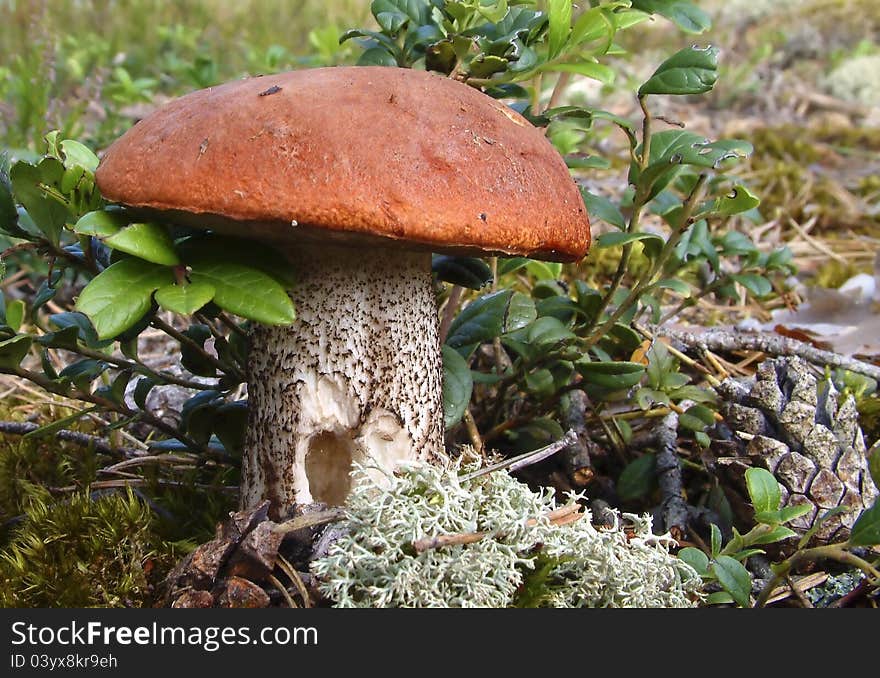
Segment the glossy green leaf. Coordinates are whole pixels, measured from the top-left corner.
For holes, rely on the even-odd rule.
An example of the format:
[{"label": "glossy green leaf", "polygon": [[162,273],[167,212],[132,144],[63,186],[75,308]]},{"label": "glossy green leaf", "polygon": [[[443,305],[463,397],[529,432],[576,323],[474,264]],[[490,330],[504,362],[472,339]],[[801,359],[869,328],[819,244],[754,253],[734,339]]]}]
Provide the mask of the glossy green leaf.
[{"label": "glossy green leaf", "polygon": [[609,85],[613,83],[615,78],[615,71],[608,66],[590,61],[579,61],[581,62],[561,63],[549,63],[539,68],[540,71],[563,72],[573,73],[596,80],[604,84]]},{"label": "glossy green leaf", "polygon": [[175,284],[164,286],[156,290],[155,297],[156,303],[163,309],[184,315],[189,315],[197,311],[214,298],[215,288],[210,284],[202,282],[194,282],[184,285]]},{"label": "glossy green leaf", "polygon": [[647,496],[656,486],[656,457],[652,454],[644,454],[626,465],[618,478],[617,491],[621,500],[630,501]]},{"label": "glossy green leaf", "polygon": [[708,14],[699,8],[695,3],[684,0],[632,0],[632,8],[645,12],[659,14],[674,22],[681,29],[689,33],[701,33],[711,28],[711,19]]},{"label": "glossy green leaf", "polygon": [[657,288],[672,290],[684,298],[690,297],[692,293],[691,286],[682,280],[673,278],[667,278],[659,281],[655,284]]},{"label": "glossy green leaf", "polygon": [[606,197],[594,194],[584,189],[581,192],[590,217],[600,219],[622,231],[626,228],[626,219],[616,205]]},{"label": "glossy green leaf", "polygon": [[83,290],[76,303],[76,309],[88,316],[97,333],[99,339],[106,339],[114,337],[131,327],[149,310],[152,302],[152,294],[157,288],[173,283],[173,276],[170,268],[133,258],[119,261],[106,269],[92,280]]},{"label": "glossy green leaf", "polygon": [[473,385],[473,381],[467,361],[456,351],[448,345],[443,345],[442,352],[444,374],[443,378],[442,395],[445,428],[449,429],[460,421],[470,401]]},{"label": "glossy green leaf", "polygon": [[656,234],[643,232],[630,233],[622,232],[610,232],[601,234],[596,240],[596,246],[600,248],[604,248],[620,246],[639,241],[654,241],[655,244],[661,248],[664,243],[663,238]]},{"label": "glossy green leaf", "polygon": [[66,428],[91,413],[99,409],[97,405],[77,412],[65,417],[58,419],[25,434],[22,439],[30,439],[28,440],[43,438],[47,436],[55,434],[56,432]]},{"label": "glossy green leaf", "polygon": [[13,331],[18,332],[20,329],[26,314],[26,306],[24,301],[20,299],[11,301],[7,304],[5,312],[6,319],[6,323]]},{"label": "glossy green leaf", "polygon": [[678,552],[678,557],[693,568],[700,576],[707,576],[709,573],[709,559],[707,555],[699,549],[692,547],[685,547]]},{"label": "glossy green leaf", "polygon": [[760,198],[751,193],[746,187],[739,185],[734,187],[730,193],[716,199],[711,205],[709,212],[727,216],[735,215],[746,212],[759,206],[761,201]]},{"label": "glossy green leaf", "polygon": [[757,535],[750,543],[754,545],[771,544],[796,536],[797,533],[783,525],[774,525],[771,529],[764,533]]},{"label": "glossy green leaf", "polygon": [[748,290],[751,294],[757,297],[762,297],[772,292],[772,285],[768,279],[762,276],[755,274],[735,274],[730,277]]},{"label": "glossy green leaf", "polygon": [[778,483],[773,474],[763,468],[749,468],[745,473],[746,484],[752,505],[756,513],[764,511],[774,511],[779,508],[781,501],[781,493]]},{"label": "glossy green leaf", "polygon": [[729,556],[719,555],[711,566],[711,570],[720,584],[733,598],[736,603],[742,607],[749,607],[752,581],[751,576],[744,566],[737,560]]},{"label": "glossy green leaf", "polygon": [[166,227],[153,223],[135,223],[124,228],[103,240],[106,246],[121,251],[150,262],[169,266],[180,265],[180,260],[175,251],[173,243]]},{"label": "glossy green leaf", "polygon": [[503,333],[513,332],[527,326],[535,320],[538,315],[535,303],[533,299],[527,295],[521,292],[514,292],[508,303],[507,310],[503,321],[502,330]]},{"label": "glossy green leaf", "polygon": [[717,65],[718,49],[714,47],[705,48],[691,47],[678,52],[663,62],[649,79],[639,88],[639,95],[659,94],[676,95],[688,95],[705,93],[711,90],[717,80]]},{"label": "glossy green leaf", "polygon": [[432,258],[432,271],[441,281],[475,290],[480,290],[492,281],[492,271],[486,262],[479,258],[434,254]]},{"label": "glossy green leaf", "polygon": [[548,44],[549,58],[554,59],[559,55],[568,38],[571,31],[572,7],[572,0],[549,0],[547,9],[549,22],[548,33]]},{"label": "glossy green leaf", "polygon": [[645,372],[645,366],[639,363],[623,361],[613,361],[609,362],[580,360],[575,363],[576,369],[588,383],[615,390],[630,388],[640,382]]},{"label": "glossy green leaf", "polygon": [[289,325],[295,320],[295,311],[292,301],[281,284],[264,272],[241,264],[218,261],[190,259],[192,269],[190,276],[191,282],[210,285],[216,290],[212,301],[225,310],[244,318],[268,325]]},{"label": "glossy green leaf", "polygon": [[452,323],[447,337],[446,344],[456,349],[489,341],[503,333],[505,320],[511,298],[514,293],[510,290],[502,290],[482,296],[468,304],[456,317]]},{"label": "glossy green leaf", "polygon": [[64,166],[68,168],[79,166],[92,173],[98,168],[99,160],[93,151],[78,141],[68,139],[63,141],[59,144],[64,156]]},{"label": "glossy green leaf", "polygon": [[852,546],[872,546],[880,544],[880,501],[875,500],[874,505],[861,513],[852,528],[850,538],[848,543]]},{"label": "glossy green leaf", "polygon": [[78,234],[91,236],[103,239],[114,235],[127,226],[129,222],[127,217],[123,212],[117,211],[98,210],[87,213],[80,218],[73,227],[74,232]]},{"label": "glossy green leaf", "polygon": [[61,232],[69,216],[67,207],[46,193],[43,187],[53,185],[63,177],[64,167],[60,162],[52,158],[45,158],[37,166],[22,161],[17,163],[10,169],[10,178],[15,196],[35,225],[51,243],[58,245]]},{"label": "glossy green leaf", "polygon": [[869,472],[874,484],[876,488],[880,488],[880,445],[875,444],[869,452],[868,461]]},{"label": "glossy green leaf", "polygon": [[557,319],[552,317],[538,317],[528,328],[527,338],[529,343],[545,351],[556,349],[561,344],[575,338],[575,336],[570,329]]},{"label": "glossy green leaf", "polygon": [[21,334],[5,340],[0,341],[0,368],[5,369],[12,370],[16,369],[27,354],[32,343],[32,336],[25,334]]}]

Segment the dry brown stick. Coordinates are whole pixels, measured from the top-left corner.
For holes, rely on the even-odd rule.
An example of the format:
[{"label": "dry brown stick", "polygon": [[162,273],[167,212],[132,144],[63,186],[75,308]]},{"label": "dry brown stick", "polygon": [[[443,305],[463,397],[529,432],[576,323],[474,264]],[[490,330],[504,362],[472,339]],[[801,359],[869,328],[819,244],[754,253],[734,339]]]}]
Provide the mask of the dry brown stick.
[{"label": "dry brown stick", "polygon": [[655,327],[652,331],[690,346],[715,351],[756,351],[775,356],[797,356],[815,364],[841,368],[880,380],[880,367],[833,352],[818,349],[807,343],[779,335],[760,332],[751,332],[721,329],[711,329],[698,333],[663,327]]},{"label": "dry brown stick", "polygon": [[569,429],[560,440],[543,447],[483,468],[476,471],[459,476],[459,481],[464,482],[503,469],[513,472],[539,462],[574,444],[577,440],[577,436],[573,429]]},{"label": "dry brown stick", "polygon": [[318,526],[338,521],[344,518],[346,513],[344,508],[336,508],[328,510],[301,515],[286,521],[277,525],[273,528],[275,532],[287,533]]},{"label": "dry brown stick", "polygon": [[276,565],[283,571],[293,583],[299,592],[305,608],[312,608],[313,604],[311,597],[300,575],[290,563],[279,553],[277,557]]},{"label": "dry brown stick", "polygon": [[[501,532],[496,531],[492,532],[483,532],[448,534],[443,534],[414,540],[412,544],[416,551],[420,553],[432,549],[455,545],[464,545],[477,542],[489,537],[496,537],[501,536]],[[581,519],[583,515],[580,504],[574,503],[547,512],[542,516],[549,519],[552,525],[561,526],[569,524]],[[537,525],[538,519],[532,518],[526,522],[527,527]]]}]

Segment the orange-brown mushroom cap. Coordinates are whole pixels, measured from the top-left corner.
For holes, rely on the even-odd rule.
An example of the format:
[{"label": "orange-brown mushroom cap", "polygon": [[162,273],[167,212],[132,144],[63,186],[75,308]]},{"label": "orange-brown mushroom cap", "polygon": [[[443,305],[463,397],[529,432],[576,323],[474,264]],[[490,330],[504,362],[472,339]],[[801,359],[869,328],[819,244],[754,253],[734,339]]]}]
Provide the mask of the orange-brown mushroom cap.
[{"label": "orange-brown mushroom cap", "polygon": [[440,252],[497,253],[571,262],[585,256],[590,244],[589,219],[580,193],[561,157],[541,131],[505,105],[460,82],[426,72],[386,67],[342,67],[311,69],[246,79],[198,91],[174,100],[135,125],[106,151],[96,174],[99,187],[106,199],[136,208],[164,211],[170,219],[244,236],[290,243],[301,238],[384,245],[404,244]]}]

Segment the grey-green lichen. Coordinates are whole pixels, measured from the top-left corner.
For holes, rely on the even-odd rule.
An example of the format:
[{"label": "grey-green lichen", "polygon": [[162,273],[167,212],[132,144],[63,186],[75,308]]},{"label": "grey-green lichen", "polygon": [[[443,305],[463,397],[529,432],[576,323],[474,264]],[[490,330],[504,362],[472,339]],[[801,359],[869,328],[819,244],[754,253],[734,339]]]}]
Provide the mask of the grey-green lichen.
[{"label": "grey-green lichen", "polygon": [[[354,470],[354,487],[348,501],[347,530],[312,567],[323,593],[339,607],[499,607],[522,606],[571,607],[693,607],[700,601],[700,578],[691,568],[669,553],[670,537],[652,535],[650,518],[624,514],[612,529],[593,528],[588,515],[569,525],[554,525],[546,515],[557,507],[550,488],[537,493],[502,471],[463,481],[458,466],[440,467],[414,463],[401,470],[385,488],[378,485],[360,467]],[[438,535],[490,533],[479,541],[416,551],[413,541]],[[566,501],[573,504],[579,497],[571,494]]]}]

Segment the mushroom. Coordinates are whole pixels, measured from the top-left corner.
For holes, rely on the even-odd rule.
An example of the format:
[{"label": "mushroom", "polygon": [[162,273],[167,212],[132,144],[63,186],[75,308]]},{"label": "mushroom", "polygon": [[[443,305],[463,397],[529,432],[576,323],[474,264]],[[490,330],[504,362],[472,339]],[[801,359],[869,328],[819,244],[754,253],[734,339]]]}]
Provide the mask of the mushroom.
[{"label": "mushroom", "polygon": [[252,330],[248,370],[249,413],[241,499],[244,508],[269,498],[274,515],[285,515],[296,503],[342,504],[349,492],[351,464],[362,461],[387,474],[402,460],[435,460],[443,456],[442,369],[430,252],[513,255],[572,262],[584,256],[590,244],[589,222],[582,198],[563,161],[541,131],[505,105],[460,82],[422,71],[381,67],[340,67],[311,69],[246,79],[191,93],[173,101],[138,123],[108,149],[97,171],[98,186],[107,200],[150,212],[152,217],[270,243],[288,256],[299,282],[289,292],[297,308],[297,321],[286,327],[257,326]]}]

